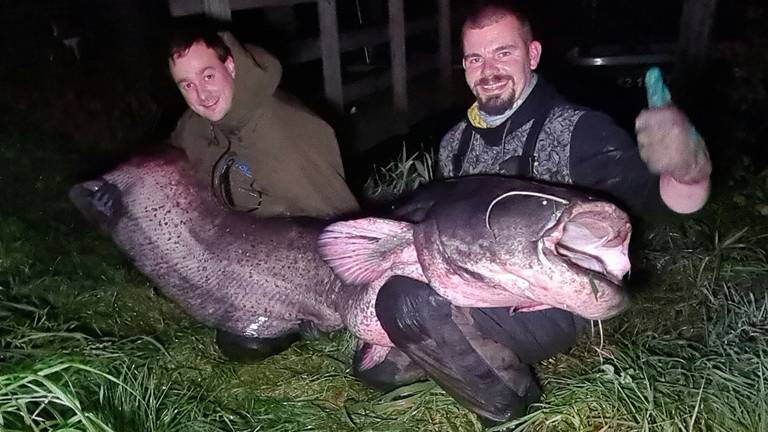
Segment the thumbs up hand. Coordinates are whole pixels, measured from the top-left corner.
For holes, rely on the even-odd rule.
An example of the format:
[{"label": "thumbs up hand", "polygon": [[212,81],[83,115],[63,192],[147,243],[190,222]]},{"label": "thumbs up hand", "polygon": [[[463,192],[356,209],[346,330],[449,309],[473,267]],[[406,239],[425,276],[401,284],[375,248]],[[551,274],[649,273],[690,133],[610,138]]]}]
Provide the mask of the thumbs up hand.
[{"label": "thumbs up hand", "polygon": [[711,172],[711,164],[705,142],[682,111],[672,103],[670,92],[663,81],[661,71],[655,67],[647,71],[645,79],[649,109],[643,110],[636,119],[635,128],[640,156],[652,173],[670,177],[681,184],[693,184],[707,180]]},{"label": "thumbs up hand", "polygon": [[668,175],[680,183],[689,184],[700,182],[708,178],[711,172],[711,164],[704,140],[698,134],[682,111],[672,104],[668,104],[662,107],[643,110],[637,118],[635,126],[640,156],[652,173],[664,175]]}]

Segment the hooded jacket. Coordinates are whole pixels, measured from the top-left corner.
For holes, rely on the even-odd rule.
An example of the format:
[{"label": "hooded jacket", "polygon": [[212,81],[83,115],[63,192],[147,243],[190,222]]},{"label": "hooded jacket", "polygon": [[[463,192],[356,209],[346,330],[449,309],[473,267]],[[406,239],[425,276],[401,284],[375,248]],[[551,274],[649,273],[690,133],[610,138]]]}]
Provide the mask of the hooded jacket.
[{"label": "hooded jacket", "polygon": [[231,108],[221,120],[212,122],[189,109],[184,113],[171,137],[171,144],[185,151],[200,179],[210,185],[215,196],[226,205],[234,209],[251,212],[260,217],[283,216],[302,216],[328,217],[358,210],[358,204],[346,184],[339,149],[334,132],[330,126],[295,100],[277,89],[283,71],[278,60],[261,48],[249,45],[247,50],[227,32],[222,37],[231,50],[235,64],[234,90]]}]

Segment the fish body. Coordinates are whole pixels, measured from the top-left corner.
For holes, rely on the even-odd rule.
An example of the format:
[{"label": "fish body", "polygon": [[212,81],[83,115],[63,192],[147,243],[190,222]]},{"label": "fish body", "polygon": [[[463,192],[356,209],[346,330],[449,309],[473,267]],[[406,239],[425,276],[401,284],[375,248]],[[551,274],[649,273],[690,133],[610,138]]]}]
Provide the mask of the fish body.
[{"label": "fish body", "polygon": [[554,307],[567,310],[589,319],[605,319],[615,316],[628,306],[628,298],[621,286],[621,279],[630,269],[628,254],[631,225],[626,213],[613,204],[577,190],[530,181],[496,176],[476,176],[433,183],[417,191],[411,199],[399,205],[388,218],[364,218],[334,223],[325,228],[319,239],[319,252],[345,283],[362,287],[369,292],[359,298],[360,303],[347,305],[346,320],[350,328],[366,329],[363,339],[382,346],[393,346],[375,316],[375,300],[379,289],[392,275],[399,274],[425,282],[454,305],[468,307],[509,307],[511,313],[537,310]]},{"label": "fish body", "polygon": [[[627,251],[631,229],[626,214],[609,202],[595,199],[575,190],[497,176],[474,177],[436,182],[422,188],[384,217],[361,218],[336,222],[310,218],[261,218],[224,209],[216,202],[207,186],[197,183],[183,154],[173,151],[154,156],[135,158],[97,179],[74,185],[69,197],[87,218],[95,222],[156,286],[197,320],[218,329],[247,337],[272,338],[298,331],[300,324],[309,322],[323,332],[347,328],[361,340],[380,347],[366,364],[375,364],[392,344],[376,318],[375,303],[380,287],[394,274],[428,282],[436,291],[456,305],[471,307],[509,307],[511,312],[557,307],[591,319],[606,319],[622,311],[628,303],[619,281],[629,269]],[[105,186],[117,189],[116,197],[104,210],[93,195]]]},{"label": "fish body", "polygon": [[[97,222],[123,252],[130,257],[138,269],[152,280],[162,293],[177,303],[196,319],[215,328],[243,336],[272,338],[296,331],[302,322],[310,322],[323,332],[343,328],[343,322],[334,305],[341,284],[316,252],[316,239],[327,221],[309,218],[279,218],[259,219],[247,214],[225,210],[216,202],[208,189],[196,181],[182,153],[172,151],[160,155],[136,158],[105,174],[103,178],[78,184],[70,190],[70,198],[86,217]],[[108,216],[94,209],[93,193],[104,184],[116,186],[119,191],[119,202],[112,205],[114,212]]]}]

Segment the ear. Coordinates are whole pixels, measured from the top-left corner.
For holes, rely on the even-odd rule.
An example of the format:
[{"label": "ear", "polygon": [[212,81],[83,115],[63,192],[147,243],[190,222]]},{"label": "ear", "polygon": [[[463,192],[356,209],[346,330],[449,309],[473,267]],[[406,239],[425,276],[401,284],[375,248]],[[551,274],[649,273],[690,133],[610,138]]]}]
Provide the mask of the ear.
[{"label": "ear", "polygon": [[235,78],[235,65],[234,60],[232,56],[230,56],[225,60],[224,64],[226,68],[230,74],[233,79]]},{"label": "ear", "polygon": [[540,59],[542,51],[542,47],[540,43],[534,40],[529,43],[529,54],[530,70],[535,70],[536,69]]}]

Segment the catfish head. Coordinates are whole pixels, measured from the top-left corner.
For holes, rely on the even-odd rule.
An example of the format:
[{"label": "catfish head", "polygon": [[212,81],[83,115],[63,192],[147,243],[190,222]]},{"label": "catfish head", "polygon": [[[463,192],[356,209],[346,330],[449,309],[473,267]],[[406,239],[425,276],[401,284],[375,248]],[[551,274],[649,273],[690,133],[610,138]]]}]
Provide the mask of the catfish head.
[{"label": "catfish head", "polygon": [[[454,292],[463,284],[479,294],[485,286],[485,306],[509,306],[517,310],[533,310],[551,307],[561,308],[590,319],[608,319],[626,308],[628,300],[621,287],[621,279],[630,269],[628,254],[631,226],[627,214],[612,203],[595,199],[576,191],[531,182],[526,187],[500,194],[479,193],[473,198],[454,204],[442,202],[434,206],[425,221],[414,230],[416,249],[426,278],[445,291]],[[455,299],[460,305],[473,306],[460,299]]]},{"label": "catfish head", "polygon": [[528,311],[553,307],[564,309],[589,319],[607,319],[621,312],[629,304],[620,280],[630,269],[628,254],[631,226],[627,214],[610,202],[595,199],[577,190],[498,176],[480,176],[445,181],[428,186],[402,207],[405,220],[369,218],[338,222],[328,226],[320,236],[319,247],[321,255],[341,279],[348,283],[380,285],[394,273],[428,282],[439,294],[460,307],[508,307],[516,311]]}]

